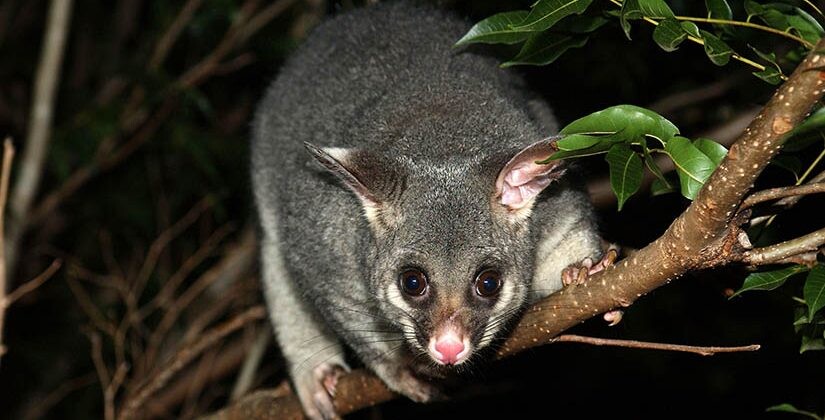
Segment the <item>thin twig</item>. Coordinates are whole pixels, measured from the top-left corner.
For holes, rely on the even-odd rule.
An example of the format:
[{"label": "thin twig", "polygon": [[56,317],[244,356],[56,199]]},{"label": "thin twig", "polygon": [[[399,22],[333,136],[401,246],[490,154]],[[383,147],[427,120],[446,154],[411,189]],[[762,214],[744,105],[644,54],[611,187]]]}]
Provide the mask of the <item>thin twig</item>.
[{"label": "thin twig", "polygon": [[258,371],[261,361],[270,341],[272,334],[270,328],[265,328],[258,332],[258,336],[249,350],[246,358],[239,373],[230,395],[230,400],[236,400],[240,397],[248,393],[252,386],[255,376]]},{"label": "thin twig", "polygon": [[757,192],[752,194],[744,200],[740,210],[749,208],[757,204],[792,196],[800,196],[819,193],[825,193],[825,182],[821,182],[817,183],[796,186],[774,188]]},{"label": "thin twig", "polygon": [[168,309],[155,328],[148,340],[147,348],[145,357],[148,365],[150,366],[154,365],[154,360],[159,351],[162,343],[184,309],[188,308],[193,301],[205,290],[222,276],[229,266],[230,269],[234,267],[244,271],[249,268],[249,264],[244,264],[244,261],[240,261],[240,267],[237,267],[239,261],[235,253],[226,255],[218,264],[207,271],[196,280],[176,299],[167,305]]},{"label": "thin twig", "polygon": [[763,25],[756,24],[751,22],[747,22],[722,19],[706,18],[702,18],[686,16],[676,16],[675,19],[682,21],[688,21],[724,25],[746,27],[758,30],[787,38],[801,44],[807,49],[811,49],[814,45],[806,40],[790,33]]},{"label": "thin twig", "polygon": [[744,352],[749,351],[756,351],[760,349],[760,345],[754,345],[731,347],[707,346],[694,346],[651,342],[647,342],[632,340],[612,339],[565,334],[556,337],[550,340],[550,343],[563,342],[573,342],[589,344],[599,346],[610,346],[630,348],[671,351],[694,353],[705,356],[714,355],[718,353]]},{"label": "thin twig", "polygon": [[[152,116],[138,119],[137,124],[129,123],[129,127],[142,125],[126,142],[119,146],[115,145],[114,138],[104,139],[93,161],[72,173],[65,182],[47,194],[24,220],[22,230],[38,224],[58,208],[64,201],[97,176],[124,161],[149,140],[177,107],[179,91],[170,91],[165,100],[153,113],[144,113]],[[172,84],[180,89],[195,87],[214,75],[216,70],[225,71],[225,67],[220,66],[222,60],[243,42],[248,39],[297,0],[282,0],[272,4],[254,17],[248,20],[247,16],[252,10],[252,2],[245,3],[239,15],[238,22],[247,22],[246,26],[233,25],[227,32],[224,38],[206,57],[186,71]],[[135,95],[130,101],[139,105],[127,106],[128,109],[140,109],[139,103],[144,99],[143,95]],[[134,114],[145,114],[135,110]]]},{"label": "thin twig", "polygon": [[156,45],[149,62],[148,68],[151,70],[157,70],[165,59],[169,51],[181,33],[202,3],[202,0],[188,0],[176,16],[172,23],[161,37],[159,41]]},{"label": "thin twig", "polygon": [[124,409],[117,418],[123,420],[136,417],[138,409],[146,403],[147,399],[157,392],[166,385],[171,378],[206,350],[217,344],[227,336],[240,329],[249,323],[264,318],[266,313],[265,309],[259,305],[247,310],[228,321],[215,327],[206,333],[197,341],[184,346],[159,370],[157,374],[151,377],[133,393],[133,397],[128,399],[124,404]]},{"label": "thin twig", "polygon": [[811,252],[816,251],[825,245],[825,227],[806,235],[777,244],[745,251],[742,257],[742,261],[754,265],[758,265],[773,264],[791,257]]},{"label": "thin twig", "polygon": [[51,132],[56,95],[73,4],[73,0],[52,0],[50,4],[46,30],[43,40],[43,44],[35,78],[34,89],[28,128],[28,133],[23,151],[18,173],[11,196],[10,207],[11,217],[6,246],[7,270],[12,271],[15,265],[18,244],[23,232],[23,224],[39,186]]},{"label": "thin twig", "polygon": [[50,409],[52,408],[73,392],[96,383],[98,379],[95,373],[89,371],[89,373],[76,377],[65,382],[49,393],[43,398],[36,399],[36,403],[28,405],[28,408],[21,417],[24,420],[34,420],[44,418]]},{"label": "thin twig", "polygon": [[105,420],[115,420],[115,398],[120,387],[126,378],[126,374],[128,371],[128,366],[125,362],[118,365],[118,366],[111,380],[104,388],[104,400]]},{"label": "thin twig", "polygon": [[3,333],[5,317],[5,310],[10,305],[11,299],[6,296],[8,273],[6,262],[6,255],[5,228],[4,224],[5,218],[5,210],[7,202],[10,173],[14,155],[14,148],[10,138],[5,138],[3,149],[2,167],[0,167],[0,358],[6,352],[6,348],[3,342]]},{"label": "thin twig", "polygon": [[21,285],[6,296],[5,307],[9,306],[27,294],[35,290],[48,280],[59,270],[62,265],[62,261],[58,259],[53,261],[49,267],[33,279]]}]

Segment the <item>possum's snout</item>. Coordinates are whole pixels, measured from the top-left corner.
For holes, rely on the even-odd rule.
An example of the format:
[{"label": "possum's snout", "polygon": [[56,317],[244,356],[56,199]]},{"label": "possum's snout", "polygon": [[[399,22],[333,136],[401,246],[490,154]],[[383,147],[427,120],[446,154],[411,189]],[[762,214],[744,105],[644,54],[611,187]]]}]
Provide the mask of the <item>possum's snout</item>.
[{"label": "possum's snout", "polygon": [[447,365],[457,365],[467,360],[472,351],[472,346],[466,335],[459,332],[454,328],[452,329],[446,329],[437,334],[430,339],[428,347],[428,352],[433,359],[440,364]]}]

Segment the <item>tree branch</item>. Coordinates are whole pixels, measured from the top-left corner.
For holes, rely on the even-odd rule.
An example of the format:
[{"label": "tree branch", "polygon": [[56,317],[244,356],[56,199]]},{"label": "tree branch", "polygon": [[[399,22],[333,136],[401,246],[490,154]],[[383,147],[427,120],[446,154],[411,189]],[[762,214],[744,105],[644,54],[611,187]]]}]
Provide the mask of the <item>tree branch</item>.
[{"label": "tree branch", "polygon": [[[560,333],[595,315],[620,307],[628,306],[641,296],[692,270],[723,265],[737,260],[735,217],[744,197],[762,171],[781,146],[786,133],[805,118],[822,96],[825,74],[820,67],[825,61],[818,51],[825,49],[825,40],[821,40],[785,83],[781,86],[730,149],[726,157],[701,190],[695,200],[670,226],[661,237],[628,258],[594,275],[585,283],[567,288],[542,300],[527,310],[512,333],[498,351],[497,356],[504,357],[547,342]],[[336,407],[342,415],[395,397],[378,378],[364,371],[355,371],[339,379],[335,400]],[[257,393],[215,414],[212,418],[270,418],[273,414],[280,418],[300,418],[300,405],[294,396],[277,398],[265,393]]]},{"label": "tree branch", "polygon": [[10,138],[6,138],[4,142],[4,148],[2,162],[2,167],[0,167],[0,359],[6,351],[3,341],[3,332],[6,308],[10,303],[10,298],[6,296],[8,275],[6,255],[5,232],[5,211],[7,202],[10,174],[14,153],[14,148]]},{"label": "tree branch", "polygon": [[238,330],[253,321],[263,319],[266,313],[265,309],[260,306],[255,306],[238,315],[208,332],[195,342],[185,346],[176,354],[159,370],[158,374],[151,377],[133,393],[133,397],[124,402],[123,409],[118,418],[122,420],[135,418],[140,407],[144,405],[151,396],[158,391],[178,372],[206,350],[218,343],[230,334]]},{"label": "tree branch", "polygon": [[757,192],[751,195],[744,200],[740,209],[745,209],[764,202],[775,200],[787,197],[798,196],[820,193],[825,193],[825,182],[814,183],[795,186],[774,188]]},{"label": "tree branch", "polygon": [[707,356],[723,353],[755,351],[760,350],[760,345],[752,345],[732,347],[704,346],[695,346],[648,342],[632,340],[610,339],[565,334],[550,339],[548,343],[565,342],[571,342],[582,343],[599,346],[612,346],[629,348],[659,350],[695,353],[700,355]]},{"label": "tree branch", "polygon": [[73,4],[73,0],[52,0],[50,4],[46,30],[34,85],[34,90],[27,137],[19,166],[19,171],[12,192],[10,203],[11,222],[7,233],[6,248],[7,270],[12,271],[15,265],[18,245],[24,229],[24,222],[38,189],[50,137],[58,82]]},{"label": "tree branch", "polygon": [[816,251],[825,245],[825,228],[824,228],[801,237],[765,247],[752,249],[743,253],[742,261],[752,265],[761,265],[777,263],[786,260],[791,257]]}]

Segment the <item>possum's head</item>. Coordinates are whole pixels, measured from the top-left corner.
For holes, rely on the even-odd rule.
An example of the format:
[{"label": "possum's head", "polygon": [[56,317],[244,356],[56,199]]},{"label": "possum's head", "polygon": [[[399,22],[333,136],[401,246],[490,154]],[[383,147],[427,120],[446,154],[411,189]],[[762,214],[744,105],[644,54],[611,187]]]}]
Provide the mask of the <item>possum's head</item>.
[{"label": "possum's head", "polygon": [[459,365],[488,344],[522,309],[532,281],[534,251],[528,221],[533,204],[539,193],[563,172],[557,161],[544,166],[535,163],[555,151],[550,141],[541,141],[521,150],[514,150],[485,158],[449,157],[436,160],[397,156],[385,156],[373,151],[306,146],[315,158],[344,181],[360,200],[373,234],[375,244],[370,261],[370,287],[384,316],[399,328],[411,349],[428,356],[438,365]]}]

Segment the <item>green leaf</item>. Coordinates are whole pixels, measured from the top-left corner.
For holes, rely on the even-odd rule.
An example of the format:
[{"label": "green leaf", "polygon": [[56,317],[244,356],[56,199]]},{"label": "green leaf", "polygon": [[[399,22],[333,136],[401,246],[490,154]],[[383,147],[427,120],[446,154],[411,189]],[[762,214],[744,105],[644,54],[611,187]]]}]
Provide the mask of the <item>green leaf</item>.
[{"label": "green leaf", "polygon": [[528,16],[521,22],[511,27],[515,30],[520,31],[543,31],[551,27],[558,21],[567,16],[574,14],[580,14],[586,10],[593,0],[540,0],[534,4]]},{"label": "green leaf", "polygon": [[555,143],[560,150],[567,151],[586,149],[600,142],[600,137],[591,135],[581,134],[574,134],[566,136]]},{"label": "green leaf", "polygon": [[781,67],[776,62],[776,57],[775,53],[765,53],[752,46],[749,46],[760,58],[768,63],[764,71],[763,70],[752,74],[770,84],[776,85],[782,82],[782,74]]},{"label": "green leaf", "polygon": [[684,30],[680,24],[679,21],[674,18],[668,18],[659,22],[653,33],[653,39],[662,49],[668,52],[676,50],[678,46],[688,35]]},{"label": "green leaf", "polygon": [[820,24],[812,16],[802,9],[792,5],[783,3],[777,3],[759,4],[750,0],[745,2],[745,7],[749,20],[755,15],[767,25],[773,28],[792,33],[799,36],[808,42],[814,44],[820,39],[825,32]]},{"label": "green leaf", "polygon": [[658,138],[663,144],[679,133],[678,128],[669,121],[660,115],[647,109],[631,105],[617,105],[591,114],[576,120],[569,124],[559,132],[563,135],[576,134],[615,133],[617,137],[627,141],[641,141],[645,135]]},{"label": "green leaf", "polygon": [[823,307],[825,307],[825,265],[820,264],[814,267],[807,276],[803,290],[803,297],[808,307],[808,318],[813,319],[815,313]]},{"label": "green leaf", "polygon": [[570,16],[557,23],[552,29],[555,32],[561,32],[573,34],[583,34],[592,32],[611,21],[602,16],[592,16],[582,15],[580,16]]},{"label": "green leaf", "polygon": [[732,298],[744,292],[754,290],[773,290],[781,286],[790,276],[807,271],[807,267],[800,265],[795,265],[777,270],[758,272],[750,274],[746,277],[741,288],[730,297]]},{"label": "green leaf", "polygon": [[543,32],[530,37],[515,58],[502,64],[501,67],[510,67],[516,65],[546,65],[552,63],[568,50],[572,48],[580,48],[586,44],[588,37],[584,35],[571,36],[569,35],[562,35],[551,32]]},{"label": "green leaf", "polygon": [[802,9],[794,6],[792,14],[785,16],[790,27],[796,31],[800,37],[813,44],[815,44],[825,33],[825,31],[816,19]]},{"label": "green leaf", "polygon": [[723,66],[728,63],[733,52],[731,48],[724,41],[707,31],[701,30],[700,32],[704,41],[704,48],[707,56],[713,63],[719,66]]},{"label": "green leaf", "polygon": [[643,168],[641,158],[626,144],[620,143],[612,146],[606,155],[606,159],[610,168],[610,180],[612,189],[618,200],[618,210],[620,211],[627,199],[637,191],[641,185],[643,174]]},{"label": "green leaf", "polygon": [[782,81],[782,75],[781,71],[775,68],[770,66],[766,66],[765,70],[752,73],[753,75],[766,82],[772,85],[779,85]]},{"label": "green leaf", "polygon": [[613,144],[624,141],[623,138],[614,134],[600,135],[574,134],[565,136],[556,143],[560,150],[556,152],[540,163],[547,163],[553,160],[561,159],[571,157],[577,157],[593,155],[607,152]]},{"label": "green leaf", "polygon": [[794,406],[787,403],[785,403],[766,408],[766,412],[781,412],[792,413],[806,416],[811,417],[817,420],[822,420],[819,416],[814,413],[809,412],[798,409]]},{"label": "green leaf", "polygon": [[675,187],[674,187],[667,182],[662,180],[663,179],[655,178],[651,184],[650,190],[652,196],[657,196],[667,194],[675,191]]},{"label": "green leaf", "polygon": [[682,195],[687,198],[693,200],[704,183],[716,167],[712,160],[696,147],[692,143],[689,139],[682,137],[675,137],[668,141],[665,148],[676,166],[680,181]]},{"label": "green leaf", "polygon": [[714,19],[731,20],[733,15],[731,9],[726,0],[705,0],[706,7],[708,11],[708,17]]},{"label": "green leaf", "polygon": [[748,15],[748,21],[754,16],[760,15],[765,11],[762,5],[752,0],[746,0],[744,3],[745,10]]},{"label": "green leaf", "polygon": [[695,23],[688,21],[683,21],[679,23],[682,27],[682,29],[690,35],[697,38],[701,38],[701,36],[700,31],[698,27]]},{"label": "green leaf", "polygon": [[648,168],[660,182],[662,188],[667,188],[671,190],[674,188],[671,186],[669,181],[666,179],[658,165],[651,156],[650,151],[647,145],[647,141],[643,141],[642,145],[643,157],[645,164]]},{"label": "green leaf", "polygon": [[722,145],[712,140],[704,138],[698,138],[692,142],[700,151],[710,158],[713,163],[717,166],[719,165],[726,155],[728,150]]},{"label": "green leaf", "polygon": [[825,339],[818,337],[810,337],[803,334],[800,347],[800,354],[808,351],[821,350],[825,350]]},{"label": "green leaf", "polygon": [[489,17],[475,24],[460,40],[455,43],[455,47],[476,43],[484,43],[493,44],[497,43],[506,44],[513,44],[525,41],[530,37],[531,33],[523,31],[516,31],[512,29],[512,25],[523,21],[528,15],[528,11],[511,11],[497,14]]},{"label": "green leaf", "polygon": [[623,0],[622,7],[620,13],[620,23],[628,39],[630,39],[630,25],[629,20],[640,19],[646,17],[658,19],[671,18],[676,17],[664,0]]}]

